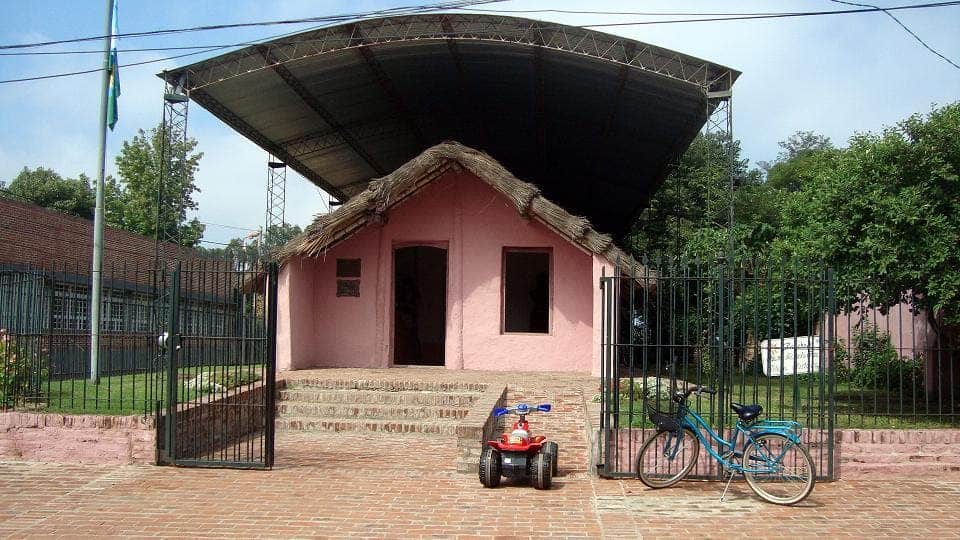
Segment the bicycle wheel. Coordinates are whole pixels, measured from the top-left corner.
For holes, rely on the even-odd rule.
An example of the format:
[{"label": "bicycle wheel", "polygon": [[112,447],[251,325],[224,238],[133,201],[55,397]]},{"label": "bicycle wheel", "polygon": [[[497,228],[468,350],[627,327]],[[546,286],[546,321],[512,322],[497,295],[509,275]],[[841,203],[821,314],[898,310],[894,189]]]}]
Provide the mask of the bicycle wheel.
[{"label": "bicycle wheel", "polygon": [[783,435],[770,433],[761,435],[753,439],[744,452],[743,463],[745,468],[764,472],[752,472],[744,471],[744,475],[751,488],[762,498],[774,504],[791,505],[801,501],[809,495],[815,484],[815,470],[813,461],[806,449]]},{"label": "bicycle wheel", "polygon": [[655,489],[668,487],[674,485],[688,475],[695,465],[699,455],[700,445],[699,440],[689,428],[684,428],[678,439],[677,434],[671,431],[660,431],[645,442],[637,456],[636,468],[639,479],[646,485]]}]

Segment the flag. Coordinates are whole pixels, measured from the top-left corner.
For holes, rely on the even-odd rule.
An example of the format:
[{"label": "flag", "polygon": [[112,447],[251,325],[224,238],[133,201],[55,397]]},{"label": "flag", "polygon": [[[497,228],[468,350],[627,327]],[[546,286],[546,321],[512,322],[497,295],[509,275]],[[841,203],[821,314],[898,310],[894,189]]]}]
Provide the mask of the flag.
[{"label": "flag", "polygon": [[118,114],[117,101],[120,94],[120,88],[118,68],[117,40],[118,28],[118,9],[117,5],[120,0],[114,0],[111,18],[112,20],[112,27],[110,41],[110,52],[108,68],[109,69],[107,124],[112,131],[118,119]]}]

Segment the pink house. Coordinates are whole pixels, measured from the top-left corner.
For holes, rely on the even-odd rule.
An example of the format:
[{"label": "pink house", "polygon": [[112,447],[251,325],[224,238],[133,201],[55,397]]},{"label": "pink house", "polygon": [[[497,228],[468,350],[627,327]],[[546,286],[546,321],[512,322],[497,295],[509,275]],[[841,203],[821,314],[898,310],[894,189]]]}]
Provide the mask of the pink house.
[{"label": "pink house", "polygon": [[330,367],[383,368],[400,365],[443,365],[450,369],[529,370],[571,371],[598,374],[600,367],[600,277],[635,263],[606,236],[596,232],[584,218],[576,217],[541,196],[537,187],[519,180],[489,156],[454,142],[435,145],[387,176],[375,181],[336,211],[321,216],[281,251],[277,348],[278,368],[284,370]]}]

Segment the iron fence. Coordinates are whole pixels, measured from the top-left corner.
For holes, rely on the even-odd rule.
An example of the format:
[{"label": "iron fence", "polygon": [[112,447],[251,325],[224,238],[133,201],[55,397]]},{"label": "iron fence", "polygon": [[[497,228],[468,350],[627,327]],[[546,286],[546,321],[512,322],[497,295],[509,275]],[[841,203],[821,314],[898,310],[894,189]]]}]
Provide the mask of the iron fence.
[{"label": "iron fence", "polygon": [[[90,381],[90,268],[80,264],[58,264],[45,266],[15,265],[0,266],[0,409],[77,413],[151,415],[169,399],[164,389],[168,376],[164,351],[157,339],[169,325],[171,263],[154,266],[120,265],[104,268],[103,281],[101,341],[98,366],[99,382]],[[204,377],[204,366],[262,366],[268,361],[262,344],[266,330],[264,265],[238,261],[198,259],[182,262],[184,278],[178,292],[177,320],[187,347],[179,357],[177,378],[183,388],[192,377]],[[197,397],[195,391],[178,391],[178,401]],[[241,376],[239,367],[235,376],[226,376],[231,384],[254,376]]]},{"label": "iron fence", "polygon": [[[956,372],[960,355],[945,339],[931,339],[931,333],[917,331],[926,315],[898,307],[889,310],[871,309],[864,304],[837,305],[830,273],[763,262],[735,264],[645,260],[633,273],[602,277],[602,367],[601,406],[603,473],[614,476],[636,474],[632,461],[644,440],[653,433],[644,403],[671,410],[670,393],[693,384],[713,386],[719,393],[692,398],[691,404],[717,432],[728,435],[736,420],[730,403],[761,404],[766,418],[798,420],[805,426],[803,437],[810,449],[822,478],[832,477],[834,468],[833,435],[838,428],[957,427],[960,423]],[[713,460],[701,459],[695,474],[713,478],[721,473]]]}]

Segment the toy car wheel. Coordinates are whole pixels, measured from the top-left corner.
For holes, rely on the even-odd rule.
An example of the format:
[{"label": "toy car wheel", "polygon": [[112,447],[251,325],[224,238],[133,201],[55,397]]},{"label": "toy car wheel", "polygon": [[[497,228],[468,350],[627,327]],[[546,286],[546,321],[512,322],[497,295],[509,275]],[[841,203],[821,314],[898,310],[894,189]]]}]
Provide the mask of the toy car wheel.
[{"label": "toy car wheel", "polygon": [[552,482],[552,460],[550,456],[540,451],[533,458],[531,468],[531,482],[536,489],[550,489]]},{"label": "toy car wheel", "polygon": [[501,477],[501,454],[489,446],[482,451],[479,463],[479,477],[481,482],[484,487],[491,488],[497,487],[500,483]]},{"label": "toy car wheel", "polygon": [[541,453],[551,456],[552,470],[552,476],[558,476],[558,465],[559,447],[557,443],[552,441],[548,441],[542,445]]}]

